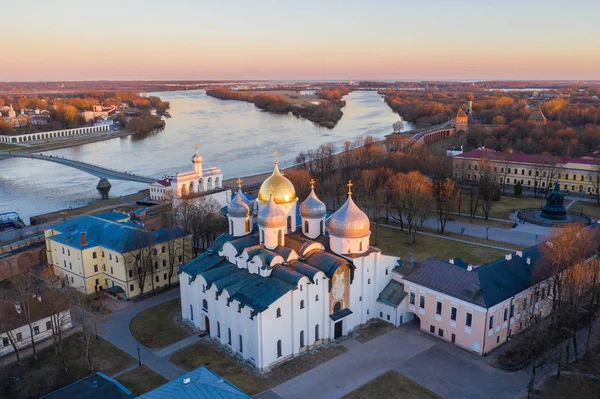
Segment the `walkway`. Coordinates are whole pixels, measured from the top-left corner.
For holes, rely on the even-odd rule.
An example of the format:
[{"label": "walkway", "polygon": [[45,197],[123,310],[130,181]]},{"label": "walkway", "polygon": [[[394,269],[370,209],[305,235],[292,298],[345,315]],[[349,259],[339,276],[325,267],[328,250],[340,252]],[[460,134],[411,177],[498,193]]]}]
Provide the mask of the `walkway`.
[{"label": "walkway", "polygon": [[516,398],[526,386],[529,377],[527,372],[507,373],[490,366],[485,359],[439,340],[413,327],[402,326],[364,344],[351,339],[344,342],[349,351],[319,366],[268,391],[259,397],[273,397],[273,393],[283,398],[290,399],[311,397],[311,399],[340,398],[391,369],[396,370],[445,398]]},{"label": "walkway", "polygon": [[176,351],[181,341],[160,351],[155,352],[138,343],[131,334],[129,328],[129,324],[134,317],[141,312],[147,309],[164,302],[179,298],[180,293],[179,289],[175,288],[137,302],[132,305],[115,312],[100,319],[98,325],[98,335],[108,341],[134,358],[138,360],[138,347],[140,352],[140,356],[142,364],[147,366],[169,380],[176,378],[183,374],[185,371],[162,357],[160,353],[166,350]]},{"label": "walkway", "polygon": [[109,179],[130,181],[149,184],[154,182],[158,179],[142,176],[115,170],[98,165],[83,162],[67,158],[54,156],[49,156],[41,154],[26,154],[8,151],[0,151],[0,157],[27,158],[48,161],[75,168],[84,172],[91,174],[100,178],[105,178]]}]

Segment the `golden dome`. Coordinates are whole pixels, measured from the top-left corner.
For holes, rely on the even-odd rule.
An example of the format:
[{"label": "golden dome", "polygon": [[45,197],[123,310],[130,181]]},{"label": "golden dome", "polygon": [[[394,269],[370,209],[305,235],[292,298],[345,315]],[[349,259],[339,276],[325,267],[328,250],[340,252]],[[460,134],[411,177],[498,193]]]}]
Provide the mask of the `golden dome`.
[{"label": "golden dome", "polygon": [[264,203],[269,201],[271,194],[270,188],[272,187],[272,193],[275,203],[280,204],[284,204],[294,202],[296,199],[296,193],[293,184],[286,178],[282,175],[278,168],[278,164],[276,163],[272,175],[265,180],[260,187],[258,194],[258,199]]}]

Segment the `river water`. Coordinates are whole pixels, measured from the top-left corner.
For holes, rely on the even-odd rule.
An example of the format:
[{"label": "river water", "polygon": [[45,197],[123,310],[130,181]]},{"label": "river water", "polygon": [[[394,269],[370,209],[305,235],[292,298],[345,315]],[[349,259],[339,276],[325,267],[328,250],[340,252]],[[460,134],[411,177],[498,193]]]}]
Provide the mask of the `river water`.
[{"label": "river water", "polygon": [[[378,139],[391,132],[391,125],[399,119],[375,91],[355,91],[345,97],[344,115],[334,129],[320,128],[311,122],[288,115],[279,115],[263,112],[250,103],[235,101],[225,101],[206,96],[205,90],[152,93],[171,103],[171,118],[166,120],[166,128],[162,131],[143,136],[130,136],[43,153],[71,158],[141,175],[157,177],[191,169],[191,157],[196,143],[204,161],[204,167],[217,166],[223,170],[225,179],[262,173],[271,169],[274,149],[279,151],[280,164],[284,167],[292,165],[297,154],[302,150],[313,149],[322,144],[332,142],[340,147],[344,141],[371,135]],[[44,161],[25,159],[7,159],[0,162],[0,212],[17,211],[27,224],[31,216],[71,207],[82,206],[100,198],[96,188],[98,178],[73,168]],[[144,184],[112,180],[111,197],[127,194],[146,188]],[[413,127],[405,121],[405,131]]]}]

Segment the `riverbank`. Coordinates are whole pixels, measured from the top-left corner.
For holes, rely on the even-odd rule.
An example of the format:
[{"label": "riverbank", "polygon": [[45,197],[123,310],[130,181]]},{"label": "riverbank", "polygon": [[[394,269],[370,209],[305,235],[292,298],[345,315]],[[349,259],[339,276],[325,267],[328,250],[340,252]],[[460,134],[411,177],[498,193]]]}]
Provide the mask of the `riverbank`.
[{"label": "riverbank", "polygon": [[136,132],[128,129],[124,129],[114,132],[101,132],[103,133],[84,136],[74,136],[68,139],[52,141],[31,145],[13,145],[12,148],[7,148],[9,151],[29,154],[30,153],[38,153],[44,151],[49,151],[78,146],[91,143],[114,139],[136,134]]}]

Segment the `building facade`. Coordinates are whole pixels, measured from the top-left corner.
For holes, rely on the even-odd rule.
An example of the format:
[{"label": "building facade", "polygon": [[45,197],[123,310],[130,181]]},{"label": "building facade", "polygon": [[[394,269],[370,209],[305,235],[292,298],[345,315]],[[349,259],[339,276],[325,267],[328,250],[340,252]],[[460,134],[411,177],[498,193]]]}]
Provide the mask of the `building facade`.
[{"label": "building facade", "polygon": [[[2,319],[0,326],[0,357],[14,352],[13,344],[19,349],[31,346],[32,333],[34,342],[39,342],[59,332],[69,330],[72,326],[69,304],[65,297],[57,295],[42,295],[26,298],[27,303],[11,301],[0,299],[0,311]],[[30,327],[24,313],[26,308],[29,314],[29,318],[32,322]]]},{"label": "building facade", "polygon": [[49,227],[45,232],[48,263],[53,266],[56,275],[86,295],[105,290],[129,298],[171,284],[178,282],[178,266],[191,258],[192,249],[191,236],[180,228],[169,228],[153,231],[147,230],[142,224],[129,221],[129,215],[118,212],[107,212],[91,216],[82,216]]},{"label": "building facade", "polygon": [[563,157],[514,153],[498,152],[483,148],[479,148],[457,155],[453,157],[453,173],[455,178],[464,182],[476,182],[480,180],[483,173],[483,163],[488,164],[486,172],[491,174],[494,180],[501,185],[513,186],[519,182],[526,189],[533,190],[538,189],[544,191],[551,189],[556,181],[562,190],[569,193],[597,195],[600,184],[600,153],[595,153],[579,157]]},{"label": "building facade", "polygon": [[158,201],[174,201],[185,198],[187,200],[202,197],[208,197],[212,198],[222,206],[227,205],[231,199],[231,190],[223,187],[223,174],[220,168],[214,167],[203,169],[202,164],[203,160],[196,149],[196,152],[191,159],[193,166],[193,170],[185,172],[178,173],[174,176],[166,177],[149,185],[150,199]]},{"label": "building facade", "polygon": [[209,250],[180,268],[182,317],[220,342],[241,358],[262,371],[319,345],[347,334],[371,319],[378,317],[383,301],[394,302],[383,292],[390,282],[392,269],[398,265],[399,258],[382,254],[379,249],[369,246],[370,224],[368,217],[355,204],[350,193],[345,204],[326,221],[326,208],[313,191],[299,206],[294,187],[280,172],[276,164],[272,175],[261,184],[256,201],[251,201],[239,190],[227,208],[230,232],[219,237]]}]

